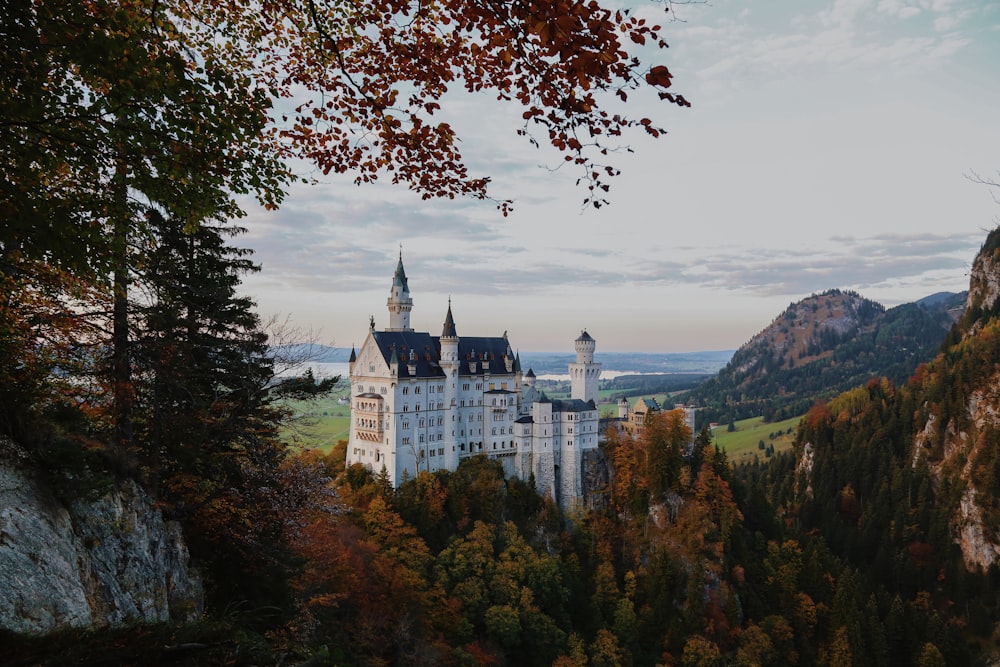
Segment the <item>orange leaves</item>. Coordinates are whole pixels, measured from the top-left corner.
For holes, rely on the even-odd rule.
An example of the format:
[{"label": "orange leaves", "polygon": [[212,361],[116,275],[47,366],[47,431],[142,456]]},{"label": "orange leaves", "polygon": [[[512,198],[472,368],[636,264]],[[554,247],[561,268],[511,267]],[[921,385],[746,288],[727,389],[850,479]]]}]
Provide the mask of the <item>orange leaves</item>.
[{"label": "orange leaves", "polygon": [[[518,100],[523,106],[524,135],[533,142],[529,129],[555,130],[554,148],[576,152],[586,185],[593,191],[605,191],[607,171],[594,159],[619,147],[605,143],[640,124],[623,114],[607,113],[605,97],[589,97],[589,91],[608,91],[627,104],[630,91],[645,86],[667,88],[670,73],[660,65],[643,74],[641,61],[627,53],[621,41],[663,48],[655,27],[622,11],[611,12],[597,0],[526,0],[509,4],[480,0],[450,0],[412,5],[391,0],[360,0],[354,4],[308,4],[316,13],[289,1],[278,0],[251,10],[232,5],[224,17],[237,51],[225,54],[230,63],[252,73],[275,96],[310,100],[323,114],[304,107],[280,129],[282,154],[316,161],[325,172],[356,173],[358,182],[368,182],[385,173],[427,197],[473,196],[486,199],[489,179],[469,174],[451,132],[429,131],[430,117],[441,109],[441,99],[456,84],[470,91],[495,90],[500,100]],[[215,0],[199,0],[195,3],[209,16],[216,10]],[[586,144],[574,139],[581,131],[600,140]],[[658,137],[663,129],[642,123],[646,134]],[[408,99],[394,99],[396,90],[408,90]],[[260,64],[259,54],[266,54],[267,67]],[[334,126],[342,132],[330,141]],[[506,213],[508,203],[497,204]]]},{"label": "orange leaves", "polygon": [[646,74],[645,77],[646,82],[651,86],[668,87],[671,85],[672,76],[667,67],[660,65],[652,67]]}]

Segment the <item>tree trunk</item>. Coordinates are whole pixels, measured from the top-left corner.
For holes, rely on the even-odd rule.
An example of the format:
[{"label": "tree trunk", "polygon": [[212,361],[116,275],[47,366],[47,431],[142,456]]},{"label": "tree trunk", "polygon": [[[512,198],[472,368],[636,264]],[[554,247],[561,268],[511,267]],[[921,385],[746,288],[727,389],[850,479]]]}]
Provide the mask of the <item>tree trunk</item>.
[{"label": "tree trunk", "polygon": [[113,182],[115,206],[112,222],[113,274],[112,349],[113,418],[115,443],[123,454],[131,449],[133,437],[132,421],[133,393],[129,347],[128,296],[129,265],[128,258],[128,241],[129,219],[127,200],[127,166],[123,155],[120,150]]}]

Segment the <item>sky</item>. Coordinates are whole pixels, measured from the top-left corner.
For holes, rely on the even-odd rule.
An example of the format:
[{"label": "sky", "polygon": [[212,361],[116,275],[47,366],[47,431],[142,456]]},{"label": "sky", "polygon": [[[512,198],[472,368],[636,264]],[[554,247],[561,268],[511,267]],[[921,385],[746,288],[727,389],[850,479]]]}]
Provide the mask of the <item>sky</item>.
[{"label": "sky", "polygon": [[351,177],[318,177],[318,183],[296,185],[276,213],[250,207],[241,243],[254,249],[262,270],[243,283],[264,317],[278,319],[303,338],[343,348],[362,344],[372,315],[378,328],[387,327],[386,297],[401,252],[414,305],[411,326],[439,335],[450,300],[459,336],[507,336],[520,352],[568,352],[583,328],[596,339],[599,352],[680,352],[737,349],[798,299],[833,288],[853,290],[890,308],[938,292],[967,290],[969,266],[987,234],[1000,220],[1000,189],[975,183],[973,176],[1000,181],[1000,7],[996,0],[713,0],[707,3],[675,5],[675,21],[665,20],[662,3],[626,3],[661,26],[670,49],[655,56],[674,74],[673,88],[693,103],[691,109],[634,97],[634,117],[649,116],[669,133],[655,140],[639,133],[624,138],[631,151],[613,156],[622,174],[611,181],[610,204],[598,210],[582,206],[587,193],[555,150],[537,149],[516,135],[522,109],[484,96],[450,96],[442,117],[457,128],[471,173],[492,176],[491,195],[514,200],[514,211],[504,219],[492,203],[475,200],[428,201],[388,182],[356,187]]}]

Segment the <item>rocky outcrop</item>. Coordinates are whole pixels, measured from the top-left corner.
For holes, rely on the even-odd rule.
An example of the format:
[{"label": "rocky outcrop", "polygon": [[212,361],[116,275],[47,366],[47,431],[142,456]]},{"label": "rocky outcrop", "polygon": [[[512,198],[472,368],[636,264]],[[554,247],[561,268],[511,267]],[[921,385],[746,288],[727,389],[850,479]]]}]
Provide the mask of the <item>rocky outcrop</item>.
[{"label": "rocky outcrop", "polygon": [[609,501],[611,472],[609,464],[603,451],[599,449],[583,450],[582,465],[582,480],[584,500],[584,506],[591,509],[600,509],[606,507]]},{"label": "rocky outcrop", "polygon": [[967,487],[963,494],[953,523],[956,542],[959,546],[967,568],[984,572],[997,562],[1000,555],[1000,545],[996,544],[986,536],[982,513],[977,502],[977,490],[973,487]]},{"label": "rocky outcrop", "polygon": [[967,309],[973,308],[985,311],[992,310],[1000,296],[1000,247],[991,247],[997,242],[992,233],[983,248],[974,259],[970,275],[970,285],[966,305]]},{"label": "rocky outcrop", "polygon": [[68,506],[58,500],[33,474],[24,461],[8,456],[0,458],[0,628],[19,633],[43,633],[67,627],[98,627],[138,622],[156,622],[193,619],[201,613],[202,591],[199,578],[188,568],[188,553],[177,522],[165,521],[148,495],[132,481],[122,482],[117,489],[96,500],[77,500]]},{"label": "rocky outcrop", "polygon": [[[977,368],[974,377],[949,376],[949,382],[960,384],[954,389],[964,397],[962,413],[951,415],[942,428],[936,415],[929,411],[925,422],[919,425],[914,439],[912,466],[927,458],[936,490],[946,487],[961,491],[960,499],[952,509],[951,533],[969,570],[984,571],[1000,561],[1000,540],[996,526],[985,515],[984,508],[992,505],[991,490],[976,488],[977,468],[982,466],[993,467],[991,462],[1000,457],[994,439],[986,435],[997,429],[1000,421],[1000,366]],[[997,344],[995,319],[1000,297],[1000,232],[994,229],[973,262],[965,312],[959,324],[961,339],[953,349],[956,354],[970,354],[978,350],[983,359],[991,358],[991,349]]]}]

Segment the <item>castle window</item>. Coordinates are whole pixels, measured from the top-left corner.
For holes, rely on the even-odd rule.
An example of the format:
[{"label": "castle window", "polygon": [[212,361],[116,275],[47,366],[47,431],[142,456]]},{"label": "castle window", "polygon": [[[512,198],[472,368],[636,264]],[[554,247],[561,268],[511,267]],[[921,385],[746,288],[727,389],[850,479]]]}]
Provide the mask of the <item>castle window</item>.
[{"label": "castle window", "polygon": [[408,404],[404,404],[403,408],[403,412],[408,412]]},{"label": "castle window", "polygon": [[402,428],[405,429],[409,429],[409,422],[407,421],[403,421],[402,424]]},{"label": "castle window", "polygon": [[429,393],[434,393],[435,391],[435,386],[431,385],[430,387],[429,385]]},{"label": "castle window", "polygon": [[415,411],[420,411],[420,405],[418,402],[415,407]]},{"label": "castle window", "polygon": [[420,419],[418,425],[419,428],[423,428],[424,426],[424,420],[422,419]]},{"label": "castle window", "polygon": [[404,385],[402,393],[406,396],[409,392],[409,387]]},{"label": "castle window", "polygon": [[421,392],[421,387],[418,386],[414,388],[414,393],[416,394],[420,394]]},{"label": "castle window", "polygon": [[419,437],[419,443],[423,443],[425,439],[423,434],[420,434]]},{"label": "castle window", "polygon": [[442,456],[444,455],[444,448],[439,448],[438,450],[438,454]]}]

